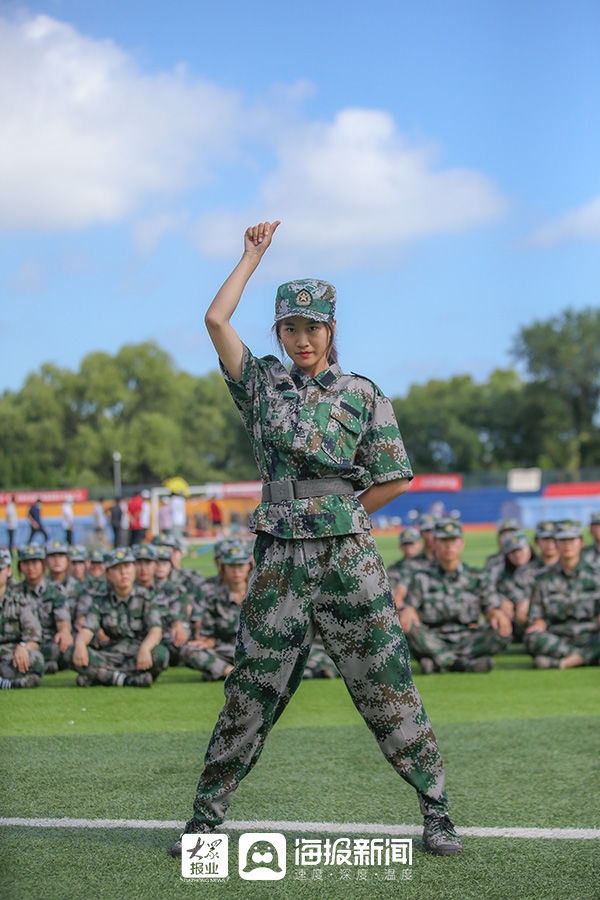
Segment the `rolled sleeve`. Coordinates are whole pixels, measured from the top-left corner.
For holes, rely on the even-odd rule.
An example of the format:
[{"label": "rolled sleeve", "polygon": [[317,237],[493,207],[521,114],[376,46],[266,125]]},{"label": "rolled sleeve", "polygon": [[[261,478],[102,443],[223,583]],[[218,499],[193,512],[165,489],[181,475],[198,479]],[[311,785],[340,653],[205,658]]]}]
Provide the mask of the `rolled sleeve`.
[{"label": "rolled sleeve", "polygon": [[369,425],[357,450],[356,462],[368,470],[375,484],[380,484],[398,479],[413,479],[413,473],[391,403],[388,398],[376,394]]},{"label": "rolled sleeve", "polygon": [[242,373],[240,380],[234,380],[221,361],[219,361],[220,369],[230,393],[247,429],[252,427],[252,413],[258,377],[258,368],[257,361],[247,346],[243,344]]}]

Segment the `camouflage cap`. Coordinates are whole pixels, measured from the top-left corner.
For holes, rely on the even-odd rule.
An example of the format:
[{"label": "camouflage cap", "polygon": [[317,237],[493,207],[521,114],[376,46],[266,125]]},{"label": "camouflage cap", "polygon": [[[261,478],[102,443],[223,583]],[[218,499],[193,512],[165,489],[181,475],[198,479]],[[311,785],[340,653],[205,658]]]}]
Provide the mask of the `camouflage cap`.
[{"label": "camouflage cap", "polygon": [[36,543],[35,544],[31,544],[20,547],[18,553],[18,557],[19,561],[24,561],[38,559],[45,560],[46,556],[46,552],[45,548],[42,544]]},{"label": "camouflage cap", "polygon": [[9,550],[5,548],[0,548],[0,569],[3,569],[7,567],[12,567],[12,560],[11,555]]},{"label": "camouflage cap", "polygon": [[582,524],[579,520],[571,519],[565,519],[557,522],[556,523],[555,537],[557,540],[575,538],[581,538],[583,534],[583,529]]},{"label": "camouflage cap", "polygon": [[252,549],[247,542],[243,540],[231,539],[228,544],[223,550],[220,558],[222,563],[226,565],[244,564],[251,561],[252,557]]},{"label": "camouflage cap", "polygon": [[162,544],[156,547],[156,555],[155,559],[158,561],[166,561],[171,562],[171,546]]},{"label": "camouflage cap", "polygon": [[69,555],[69,546],[65,542],[54,540],[55,541],[48,542],[46,546],[46,556],[55,555]]},{"label": "camouflage cap", "polygon": [[135,563],[135,558],[130,548],[124,547],[118,547],[108,552],[104,560],[107,569],[126,563]]},{"label": "camouflage cap", "polygon": [[590,525],[599,525],[600,523],[600,511],[598,511],[591,514]]},{"label": "camouflage cap", "polygon": [[133,549],[133,554],[136,561],[141,560],[145,560],[156,561],[157,557],[157,547],[151,544],[143,544],[141,545],[135,545]]},{"label": "camouflage cap", "polygon": [[421,532],[428,531],[432,531],[435,529],[436,519],[433,515],[429,514],[422,514],[419,518],[418,522],[418,526]]},{"label": "camouflage cap", "polygon": [[215,542],[214,547],[214,555],[215,561],[219,561],[223,553],[229,545],[234,539],[230,538],[223,538]]},{"label": "camouflage cap", "polygon": [[535,524],[535,536],[537,539],[542,538],[555,538],[555,525],[554,521],[548,520],[541,520]]},{"label": "camouflage cap", "polygon": [[84,562],[87,558],[87,552],[86,548],[82,545],[74,545],[69,548],[69,557],[71,562]]},{"label": "camouflage cap", "polygon": [[178,547],[178,542],[174,537],[163,531],[154,536],[151,541],[152,545],[157,546]]},{"label": "camouflage cap", "polygon": [[275,305],[275,323],[291,316],[300,316],[322,322],[332,322],[335,317],[336,301],[337,297],[335,287],[328,282],[314,279],[302,279],[281,284],[278,288]]},{"label": "camouflage cap", "polygon": [[519,521],[513,518],[509,518],[499,522],[497,527],[498,535],[508,531],[519,531],[521,528]]},{"label": "camouflage cap", "polygon": [[503,539],[502,546],[503,552],[507,555],[514,551],[528,546],[529,542],[526,534],[520,530],[509,534]]},{"label": "camouflage cap", "polygon": [[417,543],[421,538],[419,530],[416,528],[408,526],[404,528],[400,533],[399,537],[399,541],[400,545],[405,544],[410,544]]},{"label": "camouflage cap", "polygon": [[444,518],[436,521],[434,530],[435,538],[438,539],[449,539],[463,536],[463,530],[462,523],[454,519]]},{"label": "camouflage cap", "polygon": [[102,549],[98,548],[93,548],[88,551],[87,558],[89,562],[94,563],[99,563],[106,564],[106,554]]}]

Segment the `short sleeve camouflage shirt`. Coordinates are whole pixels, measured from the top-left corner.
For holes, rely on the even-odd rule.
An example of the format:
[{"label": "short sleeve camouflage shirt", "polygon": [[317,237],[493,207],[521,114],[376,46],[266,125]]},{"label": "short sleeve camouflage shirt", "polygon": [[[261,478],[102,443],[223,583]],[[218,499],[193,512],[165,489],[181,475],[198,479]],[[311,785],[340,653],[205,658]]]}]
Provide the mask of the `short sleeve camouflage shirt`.
[{"label": "short sleeve camouflage shirt", "polygon": [[44,576],[35,588],[29,587],[26,581],[21,582],[16,588],[17,592],[24,598],[32,602],[36,610],[42,629],[42,641],[52,640],[57,631],[58,622],[71,621],[71,613],[67,596],[60,586],[47,580]]},{"label": "short sleeve camouflage shirt", "polygon": [[121,600],[113,589],[109,589],[106,593],[94,595],[93,605],[84,618],[83,627],[96,633],[101,627],[111,642],[126,639],[141,642],[153,626],[162,628],[161,611],[147,590],[135,585],[133,590],[126,599]]},{"label": "short sleeve camouflage shirt", "polygon": [[535,580],[532,599],[529,610],[529,618],[530,624],[537,619],[544,619],[549,630],[567,636],[572,636],[590,631],[597,631],[599,627],[598,620],[600,613],[600,573],[581,559],[572,574],[566,574],[559,562],[541,572]]},{"label": "short sleeve camouflage shirt", "polygon": [[41,639],[41,627],[34,603],[31,599],[24,596],[14,585],[8,584],[0,601],[0,644],[16,644],[21,641],[31,641],[39,643]]},{"label": "short sleeve camouflage shirt", "polygon": [[201,620],[200,629],[201,634],[210,637],[214,637],[218,643],[234,643],[239,626],[241,607],[231,599],[229,588],[224,584],[216,584],[211,588],[207,589],[205,596],[205,605]]},{"label": "short sleeve camouflage shirt", "polygon": [[406,605],[415,608],[423,624],[445,630],[453,630],[477,623],[481,615],[498,605],[490,593],[487,573],[461,562],[455,571],[447,572],[438,562],[433,562],[427,568],[414,572],[405,601]]},{"label": "short sleeve camouflage shirt", "polygon": [[[294,366],[289,373],[276,357],[255,358],[245,346],[241,380],[234,382],[222,366],[222,371],[250,438],[261,479],[265,482],[341,477],[351,481],[356,490],[396,479],[413,477],[391,404],[371,381],[359,375],[343,373],[336,363],[313,378],[307,376]],[[370,529],[370,519],[355,496],[329,496],[260,504],[254,514],[253,530],[267,532],[281,538],[315,538],[365,532]]]}]

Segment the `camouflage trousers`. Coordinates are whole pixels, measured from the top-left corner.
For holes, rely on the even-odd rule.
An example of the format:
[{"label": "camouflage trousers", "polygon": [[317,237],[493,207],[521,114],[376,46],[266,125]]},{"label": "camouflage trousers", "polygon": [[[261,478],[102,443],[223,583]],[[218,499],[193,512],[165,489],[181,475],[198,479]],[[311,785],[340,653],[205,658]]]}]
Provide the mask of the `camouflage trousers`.
[{"label": "camouflage trousers", "polygon": [[224,820],[235,788],[258,760],[267,736],[300,683],[315,630],[319,630],[326,650],[340,671],[353,700],[385,756],[400,776],[416,789],[423,814],[444,814],[450,807],[444,788],[444,771],[435,736],[411,676],[408,648],[393,604],[385,571],[373,539],[368,533],[309,540],[282,540],[260,532],[254,549],[256,564],[242,608],[235,655],[235,667],[224,682],[225,701],[208,746],[194,804],[194,815],[199,821],[215,826]]},{"label": "camouflage trousers", "polygon": [[[59,669],[66,669],[70,667],[67,655],[61,651],[58,644],[52,640],[46,641],[42,640],[40,647],[40,653],[42,654],[45,664],[50,663],[56,663]],[[56,672],[56,668],[52,667],[52,671]]]},{"label": "camouflage trousers", "polygon": [[[204,648],[187,644],[181,648],[178,657],[180,663],[188,667],[199,670],[203,676],[204,680],[218,680],[224,677],[225,669],[234,664],[235,654],[235,644],[217,643],[213,648]],[[302,678],[335,677],[339,675],[334,664],[327,654],[320,639],[316,638],[310,650]]]},{"label": "camouflage trousers", "polygon": [[[16,644],[5,644],[0,646],[0,677],[13,679],[28,673],[21,673],[13,664],[13,660]],[[29,660],[29,668],[27,672],[43,676],[45,663],[42,654],[37,650],[28,650]]]},{"label": "camouflage trousers", "polygon": [[533,656],[544,655],[554,658],[561,659],[573,653],[579,653],[587,664],[600,664],[600,631],[585,632],[574,635],[564,635],[555,633],[550,630],[539,632],[533,632],[525,635],[524,644],[526,651]]},{"label": "camouflage trousers", "polygon": [[467,626],[445,631],[441,629],[420,624],[412,627],[406,635],[409,648],[417,660],[427,656],[432,659],[437,668],[444,669],[454,665],[467,667],[475,659],[482,656],[490,656],[503,650],[510,644],[511,636],[503,637],[489,625],[472,628]]},{"label": "camouflage trousers", "polygon": [[[85,675],[93,682],[100,684],[109,685],[114,683],[114,677],[116,673],[135,674],[141,674],[136,665],[140,643],[123,639],[110,647],[100,650],[88,648],[88,666],[76,666],[72,660],[73,648],[69,648],[65,655],[69,662],[71,668],[75,669],[79,674]],[[152,651],[152,667],[148,670],[154,680],[168,667],[169,659],[168,651],[164,645],[158,644]]]}]

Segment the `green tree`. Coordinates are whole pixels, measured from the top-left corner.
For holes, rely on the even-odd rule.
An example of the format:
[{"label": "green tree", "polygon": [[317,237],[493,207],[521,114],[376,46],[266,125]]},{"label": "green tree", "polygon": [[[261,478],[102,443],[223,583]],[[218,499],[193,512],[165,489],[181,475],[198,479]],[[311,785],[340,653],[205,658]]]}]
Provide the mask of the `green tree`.
[{"label": "green tree", "polygon": [[544,390],[553,394],[562,401],[565,417],[562,426],[562,441],[564,448],[563,464],[572,469],[578,469],[582,466],[597,464],[598,428],[598,415],[600,400],[600,309],[587,308],[579,312],[569,308],[559,315],[521,328],[514,341],[512,350],[514,358],[523,364],[532,381]]}]

